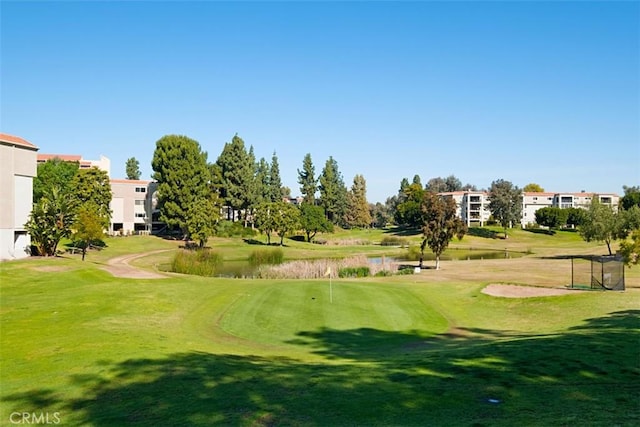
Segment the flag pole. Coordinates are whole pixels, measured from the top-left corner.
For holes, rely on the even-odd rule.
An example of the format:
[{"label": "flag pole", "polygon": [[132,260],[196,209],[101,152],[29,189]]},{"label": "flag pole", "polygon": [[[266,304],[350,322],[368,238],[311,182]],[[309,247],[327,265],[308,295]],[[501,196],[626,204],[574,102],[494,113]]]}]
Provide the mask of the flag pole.
[{"label": "flag pole", "polygon": [[330,282],[330,303],[334,302],[333,301],[332,294],[332,280],[331,273],[329,274]]}]

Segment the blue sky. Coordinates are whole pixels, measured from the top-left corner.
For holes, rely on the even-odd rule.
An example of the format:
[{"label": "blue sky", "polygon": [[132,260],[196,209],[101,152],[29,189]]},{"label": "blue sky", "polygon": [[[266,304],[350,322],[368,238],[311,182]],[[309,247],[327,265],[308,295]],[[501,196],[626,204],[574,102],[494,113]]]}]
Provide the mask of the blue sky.
[{"label": "blue sky", "polygon": [[143,178],[149,178],[155,142],[165,134],[182,134],[198,140],[213,162],[236,132],[260,156],[269,160],[276,150],[284,183],[298,195],[297,173],[305,154],[310,152],[318,174],[330,155],[336,159],[348,187],[357,173],[366,177],[369,202],[382,201],[397,192],[401,179],[419,174],[425,183],[431,177],[454,175],[462,181],[485,189],[496,179],[506,179],[521,187],[532,181],[553,192],[593,191],[622,193],[622,185],[640,185],[640,2],[89,2],[1,2],[0,130],[33,141],[43,153],[80,154],[91,160],[103,154],[111,159],[113,177],[123,177],[126,158],[135,157],[140,161]]}]

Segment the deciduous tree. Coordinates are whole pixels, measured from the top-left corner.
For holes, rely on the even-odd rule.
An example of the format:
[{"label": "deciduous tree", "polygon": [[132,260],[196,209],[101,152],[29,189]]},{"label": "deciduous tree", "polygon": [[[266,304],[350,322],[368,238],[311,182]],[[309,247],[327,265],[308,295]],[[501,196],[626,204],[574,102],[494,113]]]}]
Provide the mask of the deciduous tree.
[{"label": "deciduous tree", "polygon": [[89,246],[101,240],[104,236],[105,226],[104,217],[101,212],[101,208],[96,203],[89,201],[81,205],[78,210],[77,215],[73,224],[73,239],[76,246],[82,248],[82,260],[84,261]]},{"label": "deciduous tree", "polygon": [[421,205],[423,239],[421,245],[420,266],[422,269],[424,250],[427,245],[436,256],[436,269],[440,268],[440,256],[448,246],[453,237],[460,239],[466,234],[467,228],[465,223],[456,215],[456,204],[453,198],[446,197],[442,197],[432,192],[428,191],[424,195]]},{"label": "deciduous tree", "polygon": [[215,227],[220,218],[220,208],[210,197],[205,197],[195,200],[188,210],[186,218],[186,228],[190,239],[197,240],[200,248],[204,248],[209,238],[215,234]]},{"label": "deciduous tree", "polygon": [[277,208],[275,204],[276,202],[263,202],[257,206],[254,213],[255,219],[255,224],[258,229],[266,235],[267,239],[267,245],[271,245],[271,235],[274,231],[275,227],[274,215]]},{"label": "deciduous tree", "polygon": [[518,187],[513,185],[511,182],[500,179],[492,182],[489,192],[489,203],[488,207],[496,221],[498,221],[504,229],[505,237],[507,239],[507,228],[511,227],[519,221],[521,217],[522,207],[522,192]]},{"label": "deciduous tree", "polygon": [[73,188],[72,196],[77,202],[78,208],[88,203],[92,203],[97,213],[100,217],[101,221],[105,228],[108,228],[111,215],[110,205],[112,198],[112,194],[109,177],[107,172],[96,167],[88,169],[79,169],[72,182]]},{"label": "deciduous tree", "polygon": [[523,192],[534,192],[539,193],[544,192],[544,189],[539,185],[535,183],[530,183],[526,185],[525,185],[523,189]]},{"label": "deciduous tree", "polygon": [[640,186],[623,186],[624,196],[620,200],[620,205],[623,209],[627,210],[634,206],[640,206]]},{"label": "deciduous tree", "polygon": [[588,242],[592,241],[603,242],[607,245],[609,255],[612,255],[611,245],[613,241],[620,239],[624,239],[634,230],[640,228],[640,208],[636,207],[626,211],[622,210],[616,211],[610,206],[599,202],[597,197],[594,197],[588,209],[583,223],[579,228],[579,232],[583,239]]},{"label": "deciduous tree", "polygon": [[280,201],[278,202],[265,202],[258,206],[256,210],[256,224],[259,229],[267,235],[267,244],[271,244],[270,237],[271,233],[276,233],[280,238],[280,245],[282,246],[285,235],[299,227],[300,212],[297,207],[287,202]]},{"label": "deciduous tree", "polygon": [[56,157],[45,162],[37,165],[37,175],[34,179],[33,184],[33,202],[36,203],[44,196],[50,196],[53,188],[57,188],[57,193],[67,194],[71,194],[73,187],[73,180],[79,169],[79,162],[62,161],[61,159]]},{"label": "deciduous tree", "polygon": [[286,234],[298,229],[299,223],[300,212],[297,207],[290,203],[284,202],[275,202],[275,211],[273,216],[274,222],[274,230],[280,238],[280,246],[283,246],[283,240]]},{"label": "deciduous tree", "polygon": [[620,244],[620,252],[624,260],[625,264],[629,267],[636,265],[640,263],[640,229],[637,229],[632,232],[629,240],[625,241]]},{"label": "deciduous tree", "polygon": [[535,218],[537,224],[551,228],[559,228],[565,225],[567,221],[569,213],[567,209],[563,209],[556,207],[545,207],[538,209],[535,213]]},{"label": "deciduous tree", "polygon": [[311,242],[318,232],[328,233],[334,230],[333,225],[326,217],[323,208],[319,206],[304,203],[300,205],[300,227],[305,233],[307,238],[307,242]]}]

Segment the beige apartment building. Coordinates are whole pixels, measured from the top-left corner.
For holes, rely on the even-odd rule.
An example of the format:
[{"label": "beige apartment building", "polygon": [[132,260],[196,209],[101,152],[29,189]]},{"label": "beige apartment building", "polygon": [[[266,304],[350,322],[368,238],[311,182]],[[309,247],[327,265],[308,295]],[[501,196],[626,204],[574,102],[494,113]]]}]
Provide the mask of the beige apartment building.
[{"label": "beige apartment building", "polygon": [[608,205],[617,210],[619,202],[619,196],[611,193],[602,194],[582,192],[578,193],[561,193],[539,192],[525,192],[523,195],[523,200],[521,224],[524,228],[528,224],[532,224],[536,222],[535,217],[535,212],[539,209],[545,207],[556,207],[564,209],[569,208],[580,208],[587,209],[595,197],[600,203]]},{"label": "beige apartment building", "polygon": [[110,182],[112,193],[112,200],[110,206],[112,213],[110,228],[109,233],[114,235],[145,234],[152,232],[152,216],[155,206],[154,195],[156,183],[152,181],[143,180],[111,179]]},{"label": "beige apartment building", "polygon": [[[522,207],[521,226],[535,223],[535,212],[539,209],[545,207],[557,207],[565,209],[573,207],[587,209],[591,203],[593,199],[597,197],[600,203],[605,204],[617,209],[619,202],[619,196],[615,194],[600,194],[583,192],[575,193],[531,192],[524,192],[522,196]],[[482,226],[489,220],[491,213],[488,208],[489,204],[488,192],[482,191],[458,191],[438,193],[442,196],[454,199],[457,205],[457,216],[463,220],[467,226]]]},{"label": "beige apartment building", "polygon": [[36,175],[37,169],[37,146],[19,137],[0,133],[0,259],[4,260],[24,258],[30,255],[31,241],[25,227],[32,209],[33,197],[33,179]]},{"label": "beige apartment building", "polygon": [[491,214],[488,208],[488,193],[481,191],[457,191],[451,192],[438,193],[445,198],[451,198],[456,202],[457,208],[457,216],[463,220],[468,227],[473,226],[482,226],[488,221]]},{"label": "beige apartment building", "polygon": [[80,169],[90,169],[91,167],[95,167],[106,172],[109,177],[110,175],[110,159],[102,155],[101,155],[99,160],[89,160],[85,159],[80,155],[58,154],[46,154],[42,153],[37,155],[37,163],[44,163],[49,160],[57,158],[63,161],[70,162],[77,162]]}]

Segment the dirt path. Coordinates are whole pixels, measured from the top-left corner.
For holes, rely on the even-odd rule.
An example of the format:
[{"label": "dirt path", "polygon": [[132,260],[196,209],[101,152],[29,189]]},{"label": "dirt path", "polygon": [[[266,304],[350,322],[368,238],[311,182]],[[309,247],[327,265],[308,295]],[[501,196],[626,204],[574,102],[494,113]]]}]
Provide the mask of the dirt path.
[{"label": "dirt path", "polygon": [[103,266],[102,268],[116,277],[126,278],[147,279],[155,279],[166,278],[169,276],[155,272],[141,269],[128,264],[133,260],[154,254],[167,251],[172,249],[162,249],[143,253],[129,254],[113,258],[108,260],[107,265]]}]

